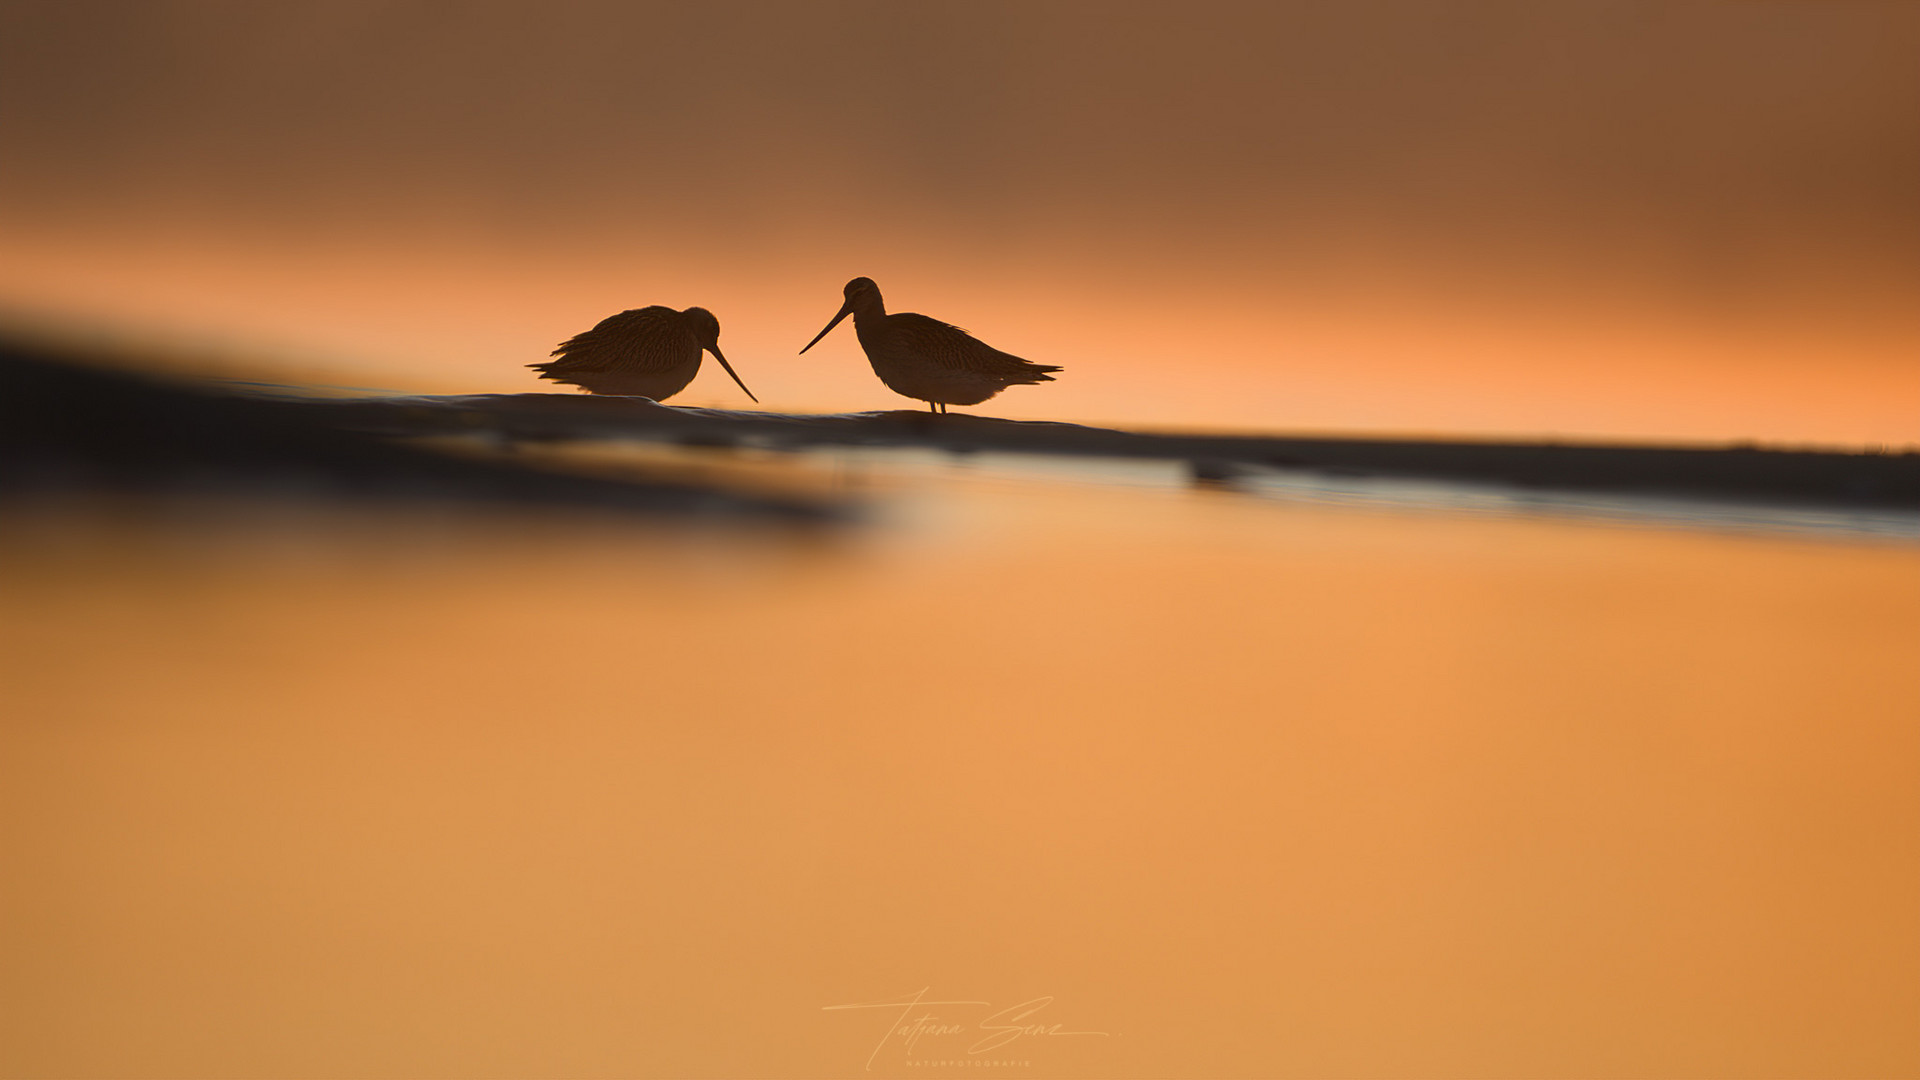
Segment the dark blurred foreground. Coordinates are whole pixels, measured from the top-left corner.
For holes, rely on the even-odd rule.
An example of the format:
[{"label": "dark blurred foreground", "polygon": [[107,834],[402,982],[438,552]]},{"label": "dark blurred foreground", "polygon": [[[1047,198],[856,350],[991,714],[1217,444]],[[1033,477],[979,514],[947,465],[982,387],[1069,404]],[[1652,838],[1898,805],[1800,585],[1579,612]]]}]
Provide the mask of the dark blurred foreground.
[{"label": "dark blurred foreground", "polygon": [[342,417],[296,402],[266,400],[134,375],[17,344],[0,342],[0,494],[83,490],[162,491],[400,502],[442,501],[597,509],[654,514],[714,514],[819,521],[839,515],[839,508],[822,501],[744,493],[676,477],[619,479],[538,469],[515,462],[445,454],[350,429]]}]

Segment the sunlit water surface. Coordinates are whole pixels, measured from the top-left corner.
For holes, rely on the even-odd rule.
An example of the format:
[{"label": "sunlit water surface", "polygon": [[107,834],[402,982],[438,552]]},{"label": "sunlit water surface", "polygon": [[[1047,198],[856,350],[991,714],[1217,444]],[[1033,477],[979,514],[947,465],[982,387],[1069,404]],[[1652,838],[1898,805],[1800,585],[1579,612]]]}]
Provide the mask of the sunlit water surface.
[{"label": "sunlit water surface", "polygon": [[1920,1067],[1920,552],[1910,521],[1563,501],[1537,512],[1495,493],[1268,478],[1232,490],[1188,487],[1175,469],[832,452],[770,462],[748,454],[693,455],[707,474],[866,499],[864,522],[818,530],[646,525],[595,518],[138,500],[11,509],[0,532],[0,661],[6,686],[0,1074],[72,1076],[1894,1076]]}]

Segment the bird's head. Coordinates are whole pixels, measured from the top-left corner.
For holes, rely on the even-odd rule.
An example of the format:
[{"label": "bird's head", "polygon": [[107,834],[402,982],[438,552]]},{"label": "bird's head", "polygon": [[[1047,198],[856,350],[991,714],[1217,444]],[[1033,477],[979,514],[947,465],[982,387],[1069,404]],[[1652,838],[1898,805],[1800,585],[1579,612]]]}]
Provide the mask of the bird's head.
[{"label": "bird's head", "polygon": [[723,356],[718,343],[719,327],[717,319],[710,311],[697,307],[690,307],[682,312],[698,344],[713,355],[727,373],[754,402],[758,401]]},{"label": "bird's head", "polygon": [[719,325],[717,318],[708,310],[698,307],[690,307],[682,312],[698,343],[707,350],[716,350],[718,345]]},{"label": "bird's head", "polygon": [[803,354],[811,348],[843,319],[857,311],[862,312],[867,316],[884,314],[884,305],[877,285],[871,278],[859,277],[847,283],[843,290],[845,301],[841,309],[818,335],[799,351]]}]

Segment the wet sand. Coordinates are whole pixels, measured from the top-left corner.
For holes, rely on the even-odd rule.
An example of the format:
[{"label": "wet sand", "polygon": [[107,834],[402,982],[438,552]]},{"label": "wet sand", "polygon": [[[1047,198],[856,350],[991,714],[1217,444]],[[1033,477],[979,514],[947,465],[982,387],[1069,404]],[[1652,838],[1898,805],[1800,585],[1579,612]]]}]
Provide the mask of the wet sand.
[{"label": "wet sand", "polygon": [[661,511],[704,505],[802,516],[832,514],[832,508],[689,487],[658,475],[645,485],[530,470],[507,458],[446,455],[362,437],[480,436],[500,445],[618,439],[697,447],[790,450],[837,446],[928,449],[954,454],[986,452],[1180,462],[1194,482],[1220,484],[1276,472],[1351,477],[1406,477],[1544,491],[1589,491],[1792,506],[1920,511],[1920,451],[1857,453],[1749,446],[1693,447],[1125,432],[1081,425],[905,411],[838,415],[802,415],[681,408],[640,399],[566,394],[490,395],[341,400],[237,393],[210,386],[162,382],[17,344],[0,344],[0,457],[6,482],[141,485],[190,475],[236,483],[285,485],[372,495],[618,504]]},{"label": "wet sand", "polygon": [[1352,476],[1412,477],[1564,490],[1591,490],[1812,505],[1920,509],[1920,452],[1852,453],[1755,447],[1692,447],[1149,433],[951,413],[939,416],[917,411],[811,416],[680,408],[639,400],[552,394],[523,394],[326,402],[314,408],[348,426],[392,434],[494,433],[510,439],[626,438],[669,441],[692,445],[792,448],[836,445],[932,448],[954,453],[991,452],[1182,461],[1199,482],[1224,482],[1260,470],[1301,470]]}]

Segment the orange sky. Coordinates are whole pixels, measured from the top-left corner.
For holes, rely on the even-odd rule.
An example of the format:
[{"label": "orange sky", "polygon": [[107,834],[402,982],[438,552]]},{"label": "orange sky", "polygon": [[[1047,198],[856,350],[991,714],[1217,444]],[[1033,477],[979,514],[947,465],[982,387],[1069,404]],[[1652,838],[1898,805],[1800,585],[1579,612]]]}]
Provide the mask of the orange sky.
[{"label": "orange sky", "polygon": [[[613,310],[655,303],[713,308],[730,358],[771,409],[910,407],[877,384],[844,331],[802,359],[792,354],[832,315],[847,277],[876,277],[893,307],[956,321],[1002,349],[1068,368],[1057,384],[1014,390],[978,412],[1155,425],[1920,444],[1920,122],[1920,12],[1891,4],[1346,4],[1187,6],[565,5],[153,5],[119,9],[0,5],[0,307],[13,321],[159,341],[344,385],[449,391],[535,390],[522,366]],[[707,371],[678,402],[740,406],[737,390]]]}]

